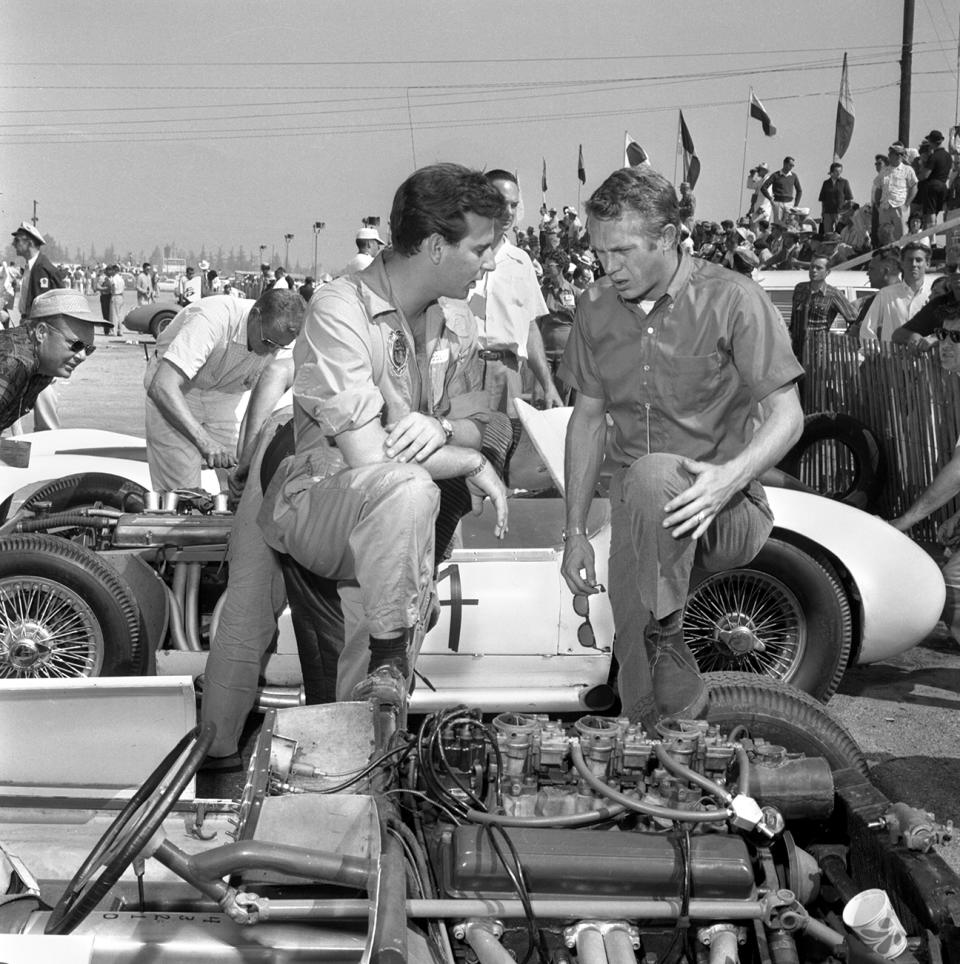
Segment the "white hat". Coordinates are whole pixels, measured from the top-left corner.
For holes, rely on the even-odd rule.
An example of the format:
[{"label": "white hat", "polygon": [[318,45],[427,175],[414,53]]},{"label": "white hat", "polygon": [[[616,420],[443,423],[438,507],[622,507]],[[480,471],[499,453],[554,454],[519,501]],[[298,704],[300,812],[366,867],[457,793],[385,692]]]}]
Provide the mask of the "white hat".
[{"label": "white hat", "polygon": [[201,270],[206,270],[210,268],[210,263],[205,260],[201,260],[198,264],[198,268]]},{"label": "white hat", "polygon": [[63,288],[45,291],[38,295],[32,302],[28,316],[31,321],[63,315],[69,318],[101,326],[108,327],[110,323],[94,316],[90,309],[87,298],[78,291]]},{"label": "white hat", "polygon": [[377,229],[372,227],[364,227],[357,232],[356,241],[374,240],[383,245],[387,244],[381,238]]},{"label": "white hat", "polygon": [[23,221],[11,235],[15,237],[19,234],[24,234],[34,240],[39,245],[44,245],[45,239],[33,224],[27,221]]}]

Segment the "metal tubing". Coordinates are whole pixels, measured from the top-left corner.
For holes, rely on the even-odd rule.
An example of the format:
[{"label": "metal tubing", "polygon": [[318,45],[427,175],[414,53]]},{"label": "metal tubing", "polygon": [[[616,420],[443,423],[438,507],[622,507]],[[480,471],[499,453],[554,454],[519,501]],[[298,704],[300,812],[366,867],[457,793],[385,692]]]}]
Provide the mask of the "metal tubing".
[{"label": "metal tubing", "polygon": [[305,704],[305,695],[302,687],[290,686],[265,686],[258,689],[257,708],[263,710],[274,708],[285,708],[294,707]]},{"label": "metal tubing", "polygon": [[592,927],[585,927],[578,932],[576,940],[578,962],[582,964],[609,964],[605,948],[603,936],[599,930]]},{"label": "metal tubing", "polygon": [[368,886],[371,866],[369,861],[361,858],[310,850],[282,844],[268,844],[256,841],[243,841],[223,845],[212,850],[192,855],[188,860],[190,870],[202,878],[212,880],[247,870],[272,870],[310,879],[364,889]]},{"label": "metal tubing", "polygon": [[189,644],[183,629],[183,614],[174,591],[164,584],[168,599],[169,627],[169,636],[174,649],[182,651],[189,651]]},{"label": "metal tubing", "polygon": [[728,819],[727,811],[687,811],[647,804],[627,796],[606,785],[591,772],[586,763],[579,743],[575,741],[571,745],[571,760],[580,775],[590,787],[598,793],[629,809],[651,817],[674,821],[693,822],[722,822]]},{"label": "metal tubing", "polygon": [[604,945],[609,964],[636,964],[636,956],[630,934],[622,927],[612,927],[604,934]]},{"label": "metal tubing", "polygon": [[184,629],[191,651],[196,652],[203,651],[200,640],[198,599],[201,576],[201,564],[197,562],[187,563],[184,615]]},{"label": "metal tubing", "polygon": [[616,818],[626,812],[626,807],[616,805],[582,813],[547,817],[532,817],[508,816],[472,810],[466,811],[466,818],[475,823],[509,827],[546,828],[566,828],[586,826]]},{"label": "metal tubing", "polygon": [[709,951],[709,964],[739,964],[738,941],[737,931],[734,927],[729,929],[720,930],[715,933],[711,941]]},{"label": "metal tubing", "polygon": [[660,764],[672,775],[698,786],[716,798],[724,805],[728,805],[732,801],[732,796],[726,789],[707,777],[697,772],[676,760],[672,757],[666,747],[661,744],[654,747],[655,753]]},{"label": "metal tubing", "polygon": [[846,939],[844,935],[834,930],[827,925],[817,920],[808,917],[802,926],[802,930],[808,935],[831,950],[842,945]]},{"label": "metal tubing", "polygon": [[[601,920],[642,919],[648,921],[674,921],[680,916],[680,899],[676,898],[638,900],[617,898],[595,899],[572,898],[532,898],[532,909],[536,916],[576,921],[588,918]],[[469,917],[511,919],[524,919],[525,913],[522,903],[515,899],[408,899],[405,904],[408,917],[428,919],[463,919]],[[366,919],[370,909],[369,901],[361,899],[336,900],[270,900],[264,919],[282,920]],[[767,908],[761,901],[744,901],[695,899],[690,901],[689,915],[692,919],[706,921],[764,919]]]},{"label": "metal tubing", "polygon": [[379,880],[377,886],[377,899],[373,932],[370,939],[371,951],[370,960],[376,964],[407,964],[407,952],[405,900],[406,890],[405,861],[402,846],[396,837],[383,832],[379,868]]},{"label": "metal tubing", "polygon": [[470,920],[464,927],[464,939],[473,950],[480,964],[515,964],[515,960],[487,925]]}]

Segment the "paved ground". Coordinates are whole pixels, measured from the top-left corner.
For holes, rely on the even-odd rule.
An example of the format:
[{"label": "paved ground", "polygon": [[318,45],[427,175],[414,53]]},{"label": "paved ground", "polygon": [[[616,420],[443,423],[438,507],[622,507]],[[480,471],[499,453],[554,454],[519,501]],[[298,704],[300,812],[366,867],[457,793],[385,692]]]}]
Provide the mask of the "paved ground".
[{"label": "paved ground", "polygon": [[[940,820],[953,819],[960,827],[960,801],[956,792],[960,784],[960,645],[940,633],[895,660],[849,671],[837,696],[829,704],[830,711],[849,728],[868,756],[875,781],[892,800],[901,800],[934,812]],[[99,337],[97,353],[77,370],[72,379],[60,386],[63,427],[97,427],[143,436],[143,353],[139,336],[131,334],[123,338]],[[955,870],[960,873],[960,841],[941,850]]]}]

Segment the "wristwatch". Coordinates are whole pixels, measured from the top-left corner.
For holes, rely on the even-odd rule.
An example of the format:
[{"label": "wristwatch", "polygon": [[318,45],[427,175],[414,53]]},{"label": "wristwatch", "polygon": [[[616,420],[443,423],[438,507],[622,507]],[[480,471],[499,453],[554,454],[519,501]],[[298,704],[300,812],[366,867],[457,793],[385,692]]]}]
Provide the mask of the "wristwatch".
[{"label": "wristwatch", "polygon": [[454,434],[454,429],[452,423],[446,417],[440,416],[434,416],[440,425],[445,435],[445,444],[450,442]]}]

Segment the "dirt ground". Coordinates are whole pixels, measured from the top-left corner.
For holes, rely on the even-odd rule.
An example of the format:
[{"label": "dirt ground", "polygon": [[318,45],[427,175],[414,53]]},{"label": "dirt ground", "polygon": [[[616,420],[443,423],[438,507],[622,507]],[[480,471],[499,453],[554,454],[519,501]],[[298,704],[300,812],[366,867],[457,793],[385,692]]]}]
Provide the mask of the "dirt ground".
[{"label": "dirt ground", "polygon": [[[940,632],[896,659],[849,670],[837,695],[829,702],[829,711],[852,732],[869,759],[873,779],[887,796],[934,812],[939,820],[953,819],[960,826],[960,700],[960,644]],[[96,353],[60,386],[62,427],[94,427],[142,436],[144,415],[142,379],[145,362],[142,340],[152,345],[152,340],[129,332],[123,338],[98,336]],[[955,871],[960,872],[960,841],[939,849]]]}]

